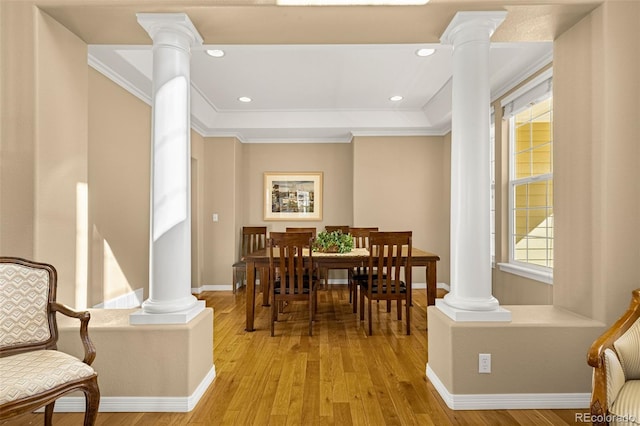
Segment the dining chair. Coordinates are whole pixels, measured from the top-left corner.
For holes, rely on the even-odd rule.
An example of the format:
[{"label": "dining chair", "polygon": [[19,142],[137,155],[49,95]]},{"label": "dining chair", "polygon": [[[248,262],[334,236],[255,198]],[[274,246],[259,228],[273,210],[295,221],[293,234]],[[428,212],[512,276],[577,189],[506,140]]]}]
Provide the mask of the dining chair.
[{"label": "dining chair", "polygon": [[307,248],[312,248],[313,242],[315,239],[317,235],[317,231],[315,227],[286,227],[285,230],[288,233],[305,233],[309,232],[312,234],[312,238],[310,243]]},{"label": "dining chair", "polygon": [[[402,232],[371,232],[369,238],[368,280],[360,282],[361,289],[360,294],[360,321],[364,320],[365,297],[368,301],[368,321],[369,335],[372,335],[372,300],[397,301],[397,319],[402,321],[402,301],[405,301],[407,335],[410,335],[411,303],[411,265],[412,231]],[[407,256],[402,256],[404,248]]]},{"label": "dining chair", "polygon": [[315,239],[317,235],[317,231],[315,227],[286,227],[286,232],[288,233],[295,232],[293,233],[297,233],[304,232],[302,233],[311,232],[312,234],[312,238]]},{"label": "dining chair", "polygon": [[271,336],[274,336],[275,323],[278,318],[281,302],[291,303],[297,301],[303,301],[308,302],[309,314],[309,335],[312,335],[313,321],[317,307],[317,295],[316,291],[317,281],[314,271],[313,256],[310,246],[312,242],[312,232],[271,232],[268,241],[267,250],[269,254],[269,274],[271,297]]},{"label": "dining chair", "polygon": [[[346,235],[349,234],[350,226],[334,226],[327,225],[324,230],[329,233],[339,231]],[[345,270],[349,272],[350,268],[323,268],[321,271],[321,275],[320,277],[323,281],[326,287],[328,284],[328,278],[329,270]]]},{"label": "dining chair", "polygon": [[[357,299],[359,282],[368,279],[367,269],[364,265],[360,267],[356,267],[349,271],[348,279],[349,293],[349,302],[353,304],[353,313],[357,312],[358,297]],[[379,231],[379,227],[350,227],[349,232],[353,239],[354,244],[354,248],[362,248],[369,249],[369,236],[371,232]]]},{"label": "dining chair", "polygon": [[350,226],[331,226],[327,225],[326,227],[325,225],[325,231],[329,232],[340,231],[344,234],[349,234],[350,228]]},{"label": "dining chair", "polygon": [[266,226],[243,226],[241,233],[241,255],[240,259],[232,265],[233,271],[232,284],[233,282],[233,293],[236,293],[239,275],[243,276],[242,277],[241,285],[246,277],[246,267],[245,256],[255,251],[266,248],[267,228]]}]

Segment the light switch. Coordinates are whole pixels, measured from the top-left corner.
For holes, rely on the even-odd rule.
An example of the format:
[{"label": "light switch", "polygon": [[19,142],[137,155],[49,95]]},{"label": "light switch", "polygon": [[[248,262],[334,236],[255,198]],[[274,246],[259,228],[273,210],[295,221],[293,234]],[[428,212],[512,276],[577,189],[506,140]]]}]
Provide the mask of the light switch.
[{"label": "light switch", "polygon": [[217,222],[219,221],[219,217],[217,213],[213,213],[213,222]]}]

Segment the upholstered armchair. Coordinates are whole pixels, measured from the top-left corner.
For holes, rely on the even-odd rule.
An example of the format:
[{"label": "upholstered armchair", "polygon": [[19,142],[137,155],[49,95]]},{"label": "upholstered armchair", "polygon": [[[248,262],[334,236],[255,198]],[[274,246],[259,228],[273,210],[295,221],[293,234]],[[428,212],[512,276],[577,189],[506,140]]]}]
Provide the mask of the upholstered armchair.
[{"label": "upholstered armchair", "polygon": [[[55,401],[64,394],[79,390],[85,394],[85,426],[94,425],[97,416],[100,394],[97,379],[97,374],[91,366],[96,354],[94,347],[88,335],[89,312],[77,312],[56,302],[57,273],[53,266],[13,257],[0,257],[0,421],[45,407],[44,424],[51,425]],[[80,336],[84,349],[84,357],[82,361],[57,349],[58,332],[56,318],[57,312],[80,320]]]},{"label": "upholstered armchair", "polygon": [[588,354],[588,364],[593,367],[593,375],[591,409],[591,420],[594,425],[640,425],[640,288],[632,291],[632,300],[628,309],[615,323],[592,344]]}]

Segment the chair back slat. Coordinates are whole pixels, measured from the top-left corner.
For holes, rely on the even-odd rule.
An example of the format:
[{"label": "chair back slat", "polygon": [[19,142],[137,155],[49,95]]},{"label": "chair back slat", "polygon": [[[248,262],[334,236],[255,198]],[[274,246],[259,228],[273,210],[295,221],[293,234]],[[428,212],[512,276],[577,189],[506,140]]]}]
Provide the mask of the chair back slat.
[{"label": "chair back slat", "polygon": [[242,257],[261,249],[266,248],[267,228],[266,226],[264,227],[242,227]]},{"label": "chair back slat", "polygon": [[378,231],[379,227],[349,227],[349,233],[352,237],[354,242],[354,248],[364,248],[369,249],[369,234],[372,232]]}]

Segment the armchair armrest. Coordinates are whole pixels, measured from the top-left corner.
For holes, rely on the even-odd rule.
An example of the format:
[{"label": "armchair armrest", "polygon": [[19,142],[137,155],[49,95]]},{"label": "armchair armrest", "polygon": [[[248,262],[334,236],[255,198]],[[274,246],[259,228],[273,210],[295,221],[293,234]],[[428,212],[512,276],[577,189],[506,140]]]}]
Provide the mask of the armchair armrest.
[{"label": "armchair armrest", "polygon": [[609,404],[614,402],[608,400],[608,395],[614,398],[617,393],[616,389],[608,389],[612,384],[612,374],[619,376],[619,371],[607,371],[614,365],[619,364],[618,354],[614,344],[626,331],[633,326],[640,317],[640,289],[637,289],[632,292],[632,299],[629,307],[625,313],[606,331],[594,341],[588,352],[587,359],[588,364],[594,368],[593,373],[593,377],[591,405],[591,415],[599,418],[603,418],[608,414]]},{"label": "armchair armrest", "polygon": [[52,302],[51,306],[53,312],[59,312],[69,317],[75,318],[80,320],[80,336],[84,350],[84,357],[83,362],[89,365],[91,365],[96,355],[95,347],[88,334],[88,324],[90,320],[90,312],[86,311],[76,311],[64,305],[57,302]]}]

